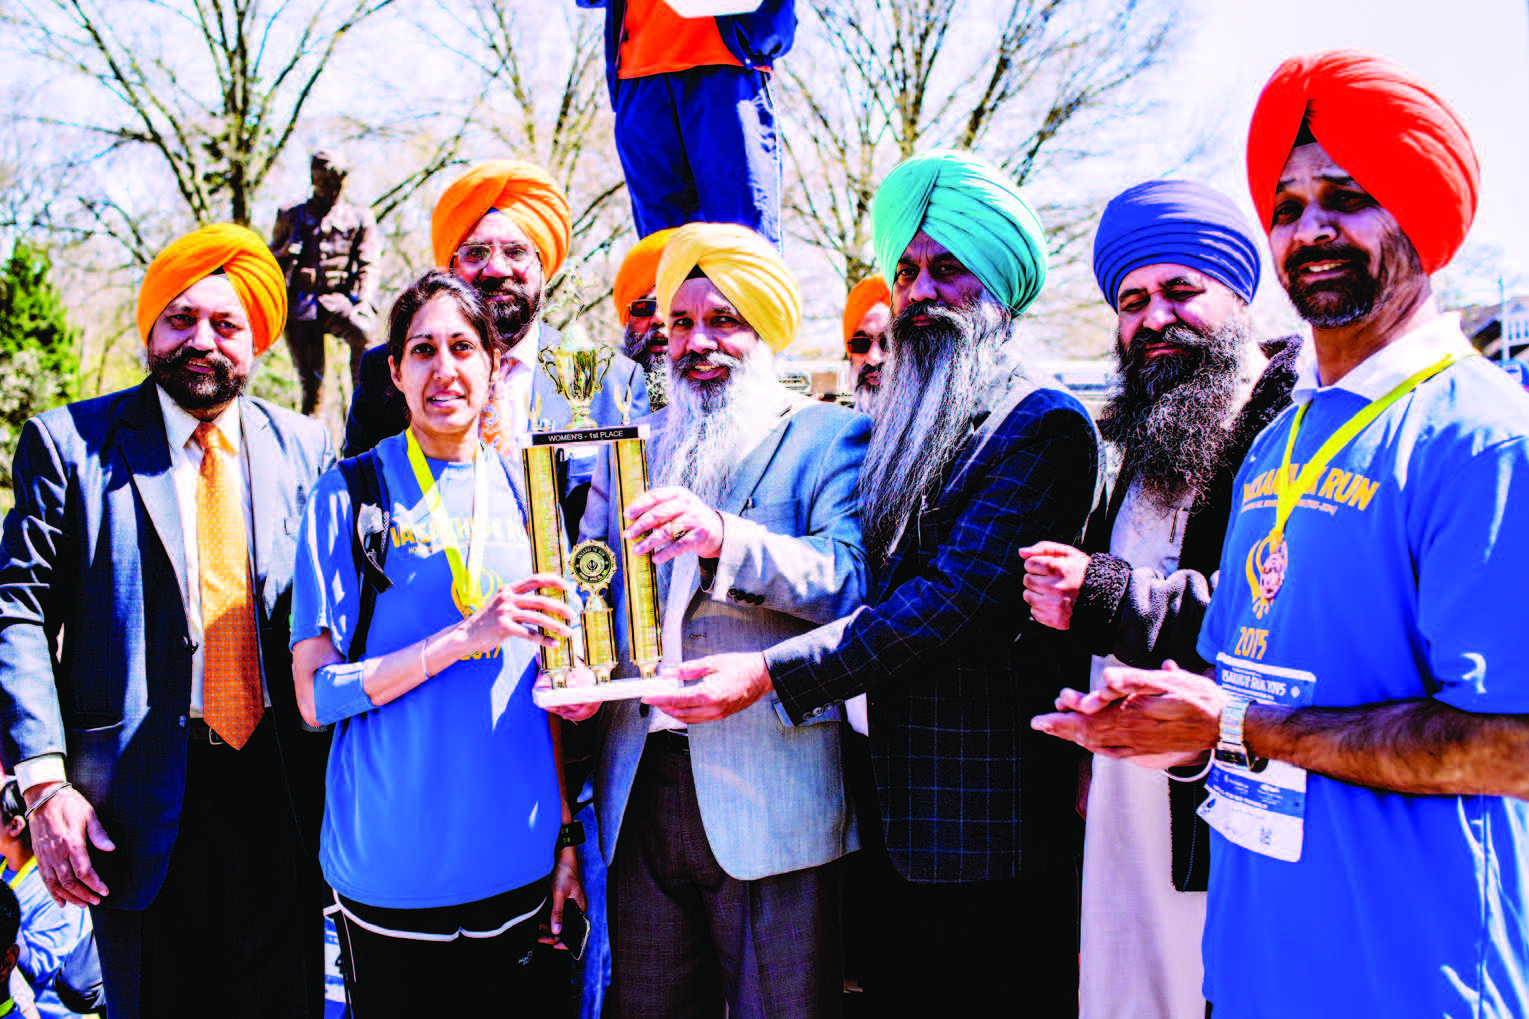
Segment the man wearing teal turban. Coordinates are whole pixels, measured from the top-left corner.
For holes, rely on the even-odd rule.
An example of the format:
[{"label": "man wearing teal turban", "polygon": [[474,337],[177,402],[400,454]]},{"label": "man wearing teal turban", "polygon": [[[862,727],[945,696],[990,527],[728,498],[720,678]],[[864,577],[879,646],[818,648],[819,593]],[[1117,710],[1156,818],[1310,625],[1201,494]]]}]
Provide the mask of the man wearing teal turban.
[{"label": "man wearing teal turban", "polygon": [[714,656],[686,663],[679,674],[700,681],[663,705],[697,722],[745,708],[769,693],[798,729],[866,691],[882,847],[867,851],[881,877],[872,897],[882,906],[868,947],[867,1014],[977,1014],[991,1009],[989,980],[953,978],[952,974],[1003,975],[1004,983],[1021,988],[1027,1015],[1077,1014],[1076,859],[1081,853],[1081,825],[1073,808],[1078,757],[1022,735],[1027,704],[1049,705],[1062,686],[1085,680],[1088,664],[1058,633],[1031,624],[1020,549],[1044,538],[1076,543],[1093,502],[1098,476],[1098,439],[1087,414],[1071,395],[1031,380],[1023,370],[1013,322],[1045,283],[1045,239],[1035,213],[996,168],[967,154],[937,153],[910,159],[891,173],[873,201],[876,257],[892,288],[889,358],[858,493],[866,551],[878,579],[871,599],[856,613],[758,652]]},{"label": "man wearing teal turban", "polygon": [[1047,276],[1046,246],[1040,219],[1012,183],[992,164],[964,152],[946,151],[911,157],[891,172],[876,193],[872,207],[875,254],[878,266],[887,279],[894,280],[900,260],[920,231],[945,248],[982,283],[985,290],[1017,316],[1038,296]]}]

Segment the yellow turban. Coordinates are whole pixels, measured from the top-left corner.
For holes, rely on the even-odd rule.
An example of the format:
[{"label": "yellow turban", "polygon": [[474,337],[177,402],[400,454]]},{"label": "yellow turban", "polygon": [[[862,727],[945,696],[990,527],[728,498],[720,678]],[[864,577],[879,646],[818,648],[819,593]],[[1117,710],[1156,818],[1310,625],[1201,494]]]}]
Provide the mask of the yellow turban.
[{"label": "yellow turban", "polygon": [[691,223],[677,229],[666,244],[658,267],[657,287],[660,312],[667,317],[675,293],[694,268],[699,268],[765,343],[778,353],[795,338],[801,315],[801,294],[796,280],[769,241],[751,229],[733,224]]},{"label": "yellow turban", "polygon": [[540,252],[544,278],[551,279],[563,264],[571,242],[571,213],[568,200],[548,173],[531,163],[509,160],[493,160],[478,164],[447,187],[436,204],[432,218],[432,248],[437,267],[449,268],[454,251],[488,212],[499,211],[514,220]]},{"label": "yellow turban", "polygon": [[674,234],[676,227],[657,231],[640,240],[629,252],[621,264],[613,283],[613,298],[620,321],[625,326],[629,320],[628,306],[655,286],[657,267],[667,241]]},{"label": "yellow turban", "polygon": [[846,344],[858,327],[861,321],[870,310],[880,304],[886,304],[890,308],[890,291],[884,278],[879,275],[873,275],[861,281],[852,288],[848,294],[842,322],[844,339]]},{"label": "yellow turban", "polygon": [[263,354],[283,328],[288,308],[284,275],[265,242],[250,229],[232,224],[213,224],[179,238],[162,251],[149,266],[140,290],[136,318],[142,340],[147,343],[155,321],[172,300],[196,283],[222,268],[250,321],[255,355]]}]

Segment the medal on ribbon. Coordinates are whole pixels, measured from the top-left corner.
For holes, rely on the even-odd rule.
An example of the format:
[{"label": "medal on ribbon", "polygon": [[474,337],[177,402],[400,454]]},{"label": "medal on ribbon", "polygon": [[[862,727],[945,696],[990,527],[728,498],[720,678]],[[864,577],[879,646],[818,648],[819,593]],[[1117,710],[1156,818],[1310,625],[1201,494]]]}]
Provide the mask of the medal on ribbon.
[{"label": "medal on ribbon", "polygon": [[446,510],[436,481],[413,431],[407,430],[409,461],[421,490],[422,500],[431,520],[432,543],[445,553],[452,576],[451,590],[453,602],[465,619],[486,604],[496,585],[484,586],[482,564],[483,541],[487,522],[487,472],[482,465],[488,451],[480,444],[473,463],[474,495],[467,552],[465,560],[453,522]]},{"label": "medal on ribbon", "polygon": [[1275,477],[1277,497],[1275,519],[1269,533],[1250,550],[1246,563],[1246,579],[1251,590],[1255,618],[1263,618],[1284,585],[1290,566],[1290,549],[1285,534],[1286,526],[1301,497],[1312,492],[1332,459],[1385,410],[1419,385],[1469,354],[1451,352],[1438,361],[1398,383],[1390,392],[1372,401],[1347,421],[1322,443],[1309,462],[1296,468],[1291,465],[1297,432],[1310,405],[1309,401],[1296,408],[1289,431],[1281,465]]}]

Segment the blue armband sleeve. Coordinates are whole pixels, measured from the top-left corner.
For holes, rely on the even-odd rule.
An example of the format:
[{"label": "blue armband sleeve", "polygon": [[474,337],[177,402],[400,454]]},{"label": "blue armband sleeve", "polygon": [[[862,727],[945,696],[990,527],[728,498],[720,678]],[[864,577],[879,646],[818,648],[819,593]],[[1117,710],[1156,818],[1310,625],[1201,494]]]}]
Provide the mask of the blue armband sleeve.
[{"label": "blue armband sleeve", "polygon": [[329,725],[376,708],[363,687],[364,662],[332,664],[322,667],[315,672],[314,679],[315,714],[320,725]]}]

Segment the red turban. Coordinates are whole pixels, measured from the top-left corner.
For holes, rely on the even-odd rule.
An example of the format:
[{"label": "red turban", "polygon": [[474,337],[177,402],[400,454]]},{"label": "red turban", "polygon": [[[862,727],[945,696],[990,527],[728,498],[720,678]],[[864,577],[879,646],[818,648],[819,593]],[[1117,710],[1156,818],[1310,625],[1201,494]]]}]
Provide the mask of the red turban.
[{"label": "red turban", "polygon": [[1277,182],[1304,121],[1330,157],[1393,216],[1416,249],[1426,272],[1432,273],[1448,263],[1462,243],[1474,219],[1480,171],[1474,148],[1460,119],[1448,105],[1412,73],[1389,60],[1354,50],[1337,50],[1284,61],[1263,90],[1252,117],[1247,154],[1250,189],[1265,231],[1271,225]]},{"label": "red turban", "polygon": [[844,341],[847,343],[863,318],[871,309],[880,304],[886,304],[890,308],[890,293],[887,283],[881,275],[873,275],[861,281],[852,288],[847,297],[842,321]]},{"label": "red turban", "polygon": [[628,252],[615,277],[613,284],[613,298],[620,321],[625,326],[629,321],[628,305],[655,288],[657,268],[666,243],[677,228],[668,228],[654,232],[643,239]]},{"label": "red turban", "polygon": [[136,318],[142,340],[147,343],[155,322],[172,300],[195,284],[221,268],[231,284],[252,326],[254,354],[262,354],[284,327],[287,310],[286,288],[282,271],[262,238],[247,228],[231,224],[212,224],[177,239],[159,254],[149,266],[139,293]]},{"label": "red turban", "polygon": [[542,168],[522,161],[492,160],[476,165],[448,186],[436,204],[432,218],[432,248],[437,267],[448,268],[455,251],[485,214],[495,210],[506,215],[523,230],[540,254],[544,278],[551,279],[563,264],[571,242],[571,211],[567,199],[553,179]]}]

